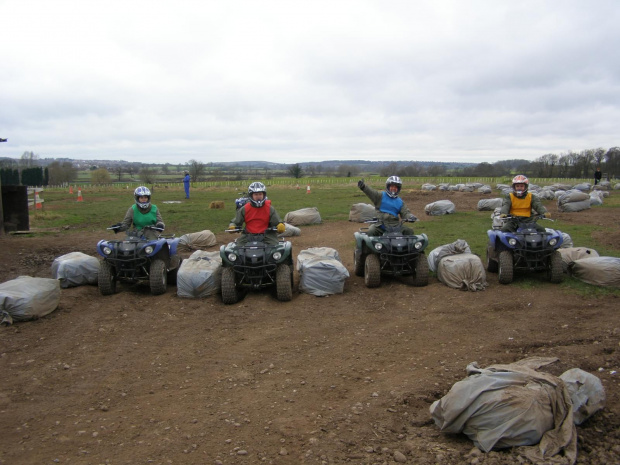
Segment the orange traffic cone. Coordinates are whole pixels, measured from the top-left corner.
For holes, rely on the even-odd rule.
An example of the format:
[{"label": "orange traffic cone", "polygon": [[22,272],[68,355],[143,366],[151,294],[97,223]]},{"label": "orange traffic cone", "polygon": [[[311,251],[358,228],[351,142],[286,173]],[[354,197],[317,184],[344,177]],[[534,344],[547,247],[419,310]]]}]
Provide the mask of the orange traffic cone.
[{"label": "orange traffic cone", "polygon": [[42,203],[39,195],[36,191],[35,193],[35,209],[42,209]]},{"label": "orange traffic cone", "polygon": [[81,189],[78,188],[78,196],[77,200],[78,202],[82,202],[83,200]]},{"label": "orange traffic cone", "polygon": [[309,194],[311,193],[310,185],[307,185],[307,189],[306,193]]},{"label": "orange traffic cone", "polygon": [[70,186],[69,193],[72,194],[73,194],[73,188],[74,187]]}]

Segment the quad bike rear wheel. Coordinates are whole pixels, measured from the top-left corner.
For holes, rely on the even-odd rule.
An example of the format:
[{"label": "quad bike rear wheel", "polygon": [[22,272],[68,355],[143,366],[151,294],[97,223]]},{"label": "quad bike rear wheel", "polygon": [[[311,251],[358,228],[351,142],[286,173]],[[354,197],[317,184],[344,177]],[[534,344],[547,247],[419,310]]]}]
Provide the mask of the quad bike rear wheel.
[{"label": "quad bike rear wheel", "polygon": [[235,273],[232,267],[222,267],[221,284],[221,288],[222,300],[224,304],[229,305],[238,302],[240,297],[240,293],[236,286]]},{"label": "quad bike rear wheel", "polygon": [[499,255],[499,276],[498,274],[499,283],[504,284],[510,284],[513,280],[513,275],[514,271],[513,266],[513,254],[509,251],[502,251]]},{"label": "quad bike rear wheel", "polygon": [[364,278],[366,287],[371,288],[379,287],[381,279],[381,275],[380,262],[378,255],[374,254],[369,254],[364,262]]},{"label": "quad bike rear wheel", "polygon": [[160,259],[156,259],[151,262],[149,273],[149,281],[151,293],[154,295],[160,295],[166,293],[167,283],[167,273],[166,266],[164,261]]},{"label": "quad bike rear wheel", "polygon": [[292,298],[292,280],[291,267],[286,264],[279,264],[276,270],[276,295],[278,300],[283,301],[290,301]]},{"label": "quad bike rear wheel", "polygon": [[423,287],[428,285],[429,275],[429,267],[427,258],[425,253],[420,253],[416,261],[415,273],[413,277],[413,286],[418,287]]},{"label": "quad bike rear wheel", "polygon": [[116,291],[116,275],[114,267],[107,261],[104,260],[100,262],[98,273],[98,286],[99,290],[102,295],[113,295]]},{"label": "quad bike rear wheel", "polygon": [[491,257],[491,245],[489,245],[488,247],[487,245],[486,258],[486,270],[492,273],[497,273],[498,271],[498,265],[497,261],[493,260]]},{"label": "quad bike rear wheel", "polygon": [[550,259],[548,273],[548,277],[551,283],[561,283],[564,278],[562,256],[557,250],[552,253]]}]

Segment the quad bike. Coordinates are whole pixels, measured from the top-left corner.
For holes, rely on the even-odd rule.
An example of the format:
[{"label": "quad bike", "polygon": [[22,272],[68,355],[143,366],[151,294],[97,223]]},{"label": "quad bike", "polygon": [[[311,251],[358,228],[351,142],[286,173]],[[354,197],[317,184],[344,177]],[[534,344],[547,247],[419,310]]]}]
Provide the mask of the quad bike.
[{"label": "quad bike", "polygon": [[248,193],[240,193],[237,195],[241,196],[236,199],[235,200],[235,204],[236,210],[237,210],[244,206],[250,200],[247,194]]},{"label": "quad bike", "polygon": [[[533,272],[545,271],[551,283],[560,283],[563,279],[562,257],[558,250],[563,242],[562,231],[548,229],[544,232],[539,232],[536,228],[534,223],[519,221],[517,232],[502,232],[499,225],[487,231],[489,242],[487,248],[486,268],[490,272],[498,272],[500,284],[508,284],[512,282],[515,271]],[[546,219],[543,215],[536,215],[533,220]],[[516,217],[507,216],[503,221]]]},{"label": "quad bike", "polygon": [[[172,282],[176,281],[176,274],[181,264],[182,259],[176,252],[179,239],[173,236],[165,237],[161,235],[156,239],[150,240],[143,236],[143,230],[130,229],[126,231],[126,238],[121,240],[100,240],[97,245],[97,251],[104,258],[100,263],[98,275],[98,287],[101,295],[110,295],[115,293],[117,281],[132,283],[148,281],[152,295],[159,295],[166,292],[168,280]],[[118,232],[120,225],[114,225],[106,229]],[[144,228],[161,232],[163,229],[152,226]]]},{"label": "quad bike", "polygon": [[[281,301],[288,301],[292,300],[293,284],[293,269],[292,244],[287,241],[279,241],[277,245],[265,243],[265,233],[260,234],[247,234],[247,243],[242,245],[232,242],[220,247],[220,255],[222,259],[221,291],[223,304],[233,304],[240,300],[244,291],[253,290],[258,290],[275,285],[277,299]],[[242,229],[226,230],[232,233],[242,231]],[[265,231],[276,231],[276,228],[270,228]]]},{"label": "quad bike", "polygon": [[[364,276],[366,286],[370,288],[379,287],[382,274],[397,276],[413,276],[412,284],[417,287],[426,286],[428,282],[429,265],[424,251],[428,244],[428,239],[425,234],[413,235],[402,235],[403,222],[414,222],[415,220],[402,220],[397,226],[391,227],[383,225],[384,233],[380,236],[369,236],[366,228],[360,228],[359,232],[354,233],[356,244],[354,255],[354,271],[357,276]],[[378,223],[377,218],[365,222],[368,223]]]}]

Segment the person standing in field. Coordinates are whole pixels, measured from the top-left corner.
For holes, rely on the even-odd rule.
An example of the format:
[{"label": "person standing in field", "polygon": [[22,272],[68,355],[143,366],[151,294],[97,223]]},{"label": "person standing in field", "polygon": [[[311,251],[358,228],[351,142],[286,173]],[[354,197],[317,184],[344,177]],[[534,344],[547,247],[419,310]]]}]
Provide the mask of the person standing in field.
[{"label": "person standing in field", "polygon": [[602,178],[602,173],[600,167],[597,167],[595,172],[594,175],[594,184],[596,185],[600,183]]},{"label": "person standing in field", "polygon": [[187,199],[191,198],[190,197],[190,176],[189,171],[184,171],[185,175],[183,180],[186,198]]}]

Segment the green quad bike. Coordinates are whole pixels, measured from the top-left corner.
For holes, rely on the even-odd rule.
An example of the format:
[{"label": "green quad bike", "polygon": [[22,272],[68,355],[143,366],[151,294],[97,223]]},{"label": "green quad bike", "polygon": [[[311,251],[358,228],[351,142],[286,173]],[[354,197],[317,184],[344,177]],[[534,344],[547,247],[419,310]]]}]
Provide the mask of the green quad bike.
[{"label": "green quad bike", "polygon": [[[275,286],[276,298],[281,301],[291,301],[293,292],[293,267],[292,246],[290,242],[280,240],[276,246],[264,242],[265,234],[247,234],[248,240],[246,244],[240,245],[233,241],[220,247],[220,256],[222,260],[221,291],[223,304],[234,304],[242,298],[244,293],[250,290],[258,290]],[[241,232],[241,229],[227,230],[227,232]],[[270,228],[264,232],[271,230],[276,232],[276,228]]]},{"label": "green quad bike", "polygon": [[[354,233],[356,244],[354,255],[354,271],[356,275],[364,277],[366,287],[370,288],[379,287],[381,280],[381,274],[396,276],[412,276],[412,285],[418,287],[427,286],[429,277],[429,268],[427,259],[424,251],[428,245],[428,238],[425,234],[413,235],[402,235],[402,227],[404,222],[414,222],[415,220],[403,220],[397,226],[391,227],[383,225],[384,233],[380,236],[369,236],[366,228],[360,228],[359,232]],[[368,223],[378,223],[377,218],[365,222]]]}]

